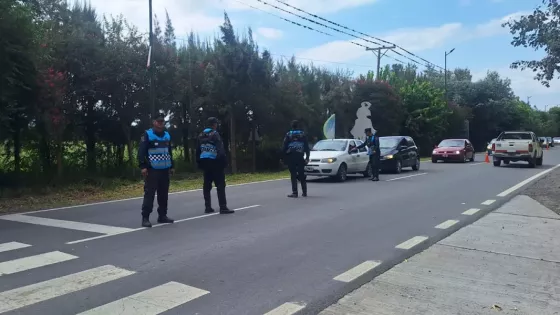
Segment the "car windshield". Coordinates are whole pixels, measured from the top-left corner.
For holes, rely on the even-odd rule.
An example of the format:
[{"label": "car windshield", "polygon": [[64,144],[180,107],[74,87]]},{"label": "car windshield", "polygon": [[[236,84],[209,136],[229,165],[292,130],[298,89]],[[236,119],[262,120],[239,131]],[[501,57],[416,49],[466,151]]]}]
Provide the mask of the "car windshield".
[{"label": "car windshield", "polygon": [[501,137],[500,139],[503,140],[531,140],[532,138],[530,133],[504,133]]},{"label": "car windshield", "polygon": [[347,142],[346,140],[332,140],[326,141],[327,140],[322,140],[318,142],[317,142],[313,148],[312,151],[344,151],[346,150]]},{"label": "car windshield", "polygon": [[465,144],[464,140],[444,140],[439,143],[438,147],[464,147],[465,145]]},{"label": "car windshield", "polygon": [[384,137],[380,137],[379,140],[380,148],[384,149],[388,149],[396,147],[400,142],[401,138]]}]

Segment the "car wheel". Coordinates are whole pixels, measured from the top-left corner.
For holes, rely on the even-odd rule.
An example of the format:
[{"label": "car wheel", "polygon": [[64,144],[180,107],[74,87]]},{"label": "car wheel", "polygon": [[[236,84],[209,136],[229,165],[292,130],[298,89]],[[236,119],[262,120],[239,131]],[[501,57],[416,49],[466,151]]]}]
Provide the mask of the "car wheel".
[{"label": "car wheel", "polygon": [[373,169],[371,163],[368,163],[368,164],[365,171],[363,172],[363,176],[367,178],[372,177],[373,175]]},{"label": "car wheel", "polygon": [[543,156],[542,156],[536,160],[536,165],[538,166],[542,166],[543,162]]},{"label": "car wheel", "polygon": [[412,170],[417,171],[419,170],[420,166],[420,160],[419,157],[416,161],[415,165],[412,166]]},{"label": "car wheel", "polygon": [[433,158],[432,159],[432,163],[436,163],[439,161],[437,159]]},{"label": "car wheel", "polygon": [[338,172],[336,177],[338,181],[342,182],[346,180],[347,178],[347,168],[346,164],[343,163],[339,168]]},{"label": "car wheel", "polygon": [[401,160],[397,160],[396,162],[395,171],[396,174],[400,174],[402,171],[402,162]]},{"label": "car wheel", "polygon": [[495,167],[499,167],[501,164],[501,160],[497,159],[495,159],[493,160],[493,164]]},{"label": "car wheel", "polygon": [[473,153],[471,158],[470,161],[470,162],[474,162],[475,160],[475,154]]},{"label": "car wheel", "polygon": [[467,155],[465,153],[463,157],[462,163],[467,163],[468,161]]},{"label": "car wheel", "polygon": [[530,158],[528,161],[530,169],[531,168],[535,168],[536,166],[536,158]]}]

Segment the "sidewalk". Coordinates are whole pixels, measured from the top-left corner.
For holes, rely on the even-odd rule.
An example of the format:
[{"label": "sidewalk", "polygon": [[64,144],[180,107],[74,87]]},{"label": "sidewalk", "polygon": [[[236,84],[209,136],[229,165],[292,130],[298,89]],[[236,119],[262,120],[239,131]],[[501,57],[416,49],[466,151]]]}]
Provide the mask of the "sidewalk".
[{"label": "sidewalk", "polygon": [[[451,315],[499,314],[538,315],[560,314],[560,216],[528,196],[520,195],[471,225],[465,227],[419,254],[396,266],[340,300],[319,314],[322,315],[406,315],[410,314]],[[558,185],[546,187],[549,193],[557,193]]]}]

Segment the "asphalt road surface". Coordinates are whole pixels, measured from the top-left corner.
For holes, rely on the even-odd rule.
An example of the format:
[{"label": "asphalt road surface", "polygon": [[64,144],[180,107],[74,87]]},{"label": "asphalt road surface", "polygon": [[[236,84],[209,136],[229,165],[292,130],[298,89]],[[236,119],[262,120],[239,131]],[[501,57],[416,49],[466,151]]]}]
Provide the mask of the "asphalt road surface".
[{"label": "asphalt road surface", "polygon": [[229,207],[241,209],[232,215],[204,215],[201,190],[170,195],[169,215],[178,221],[174,224],[145,229],[140,228],[140,198],[0,217],[0,314],[52,314],[61,315],[84,314],[127,314],[131,315],[184,314],[214,315],[229,314],[316,314],[342,296],[384,271],[483,215],[517,193],[527,183],[560,163],[560,150],[545,151],[544,166],[531,169],[521,162],[498,168],[483,162],[480,154],[476,162],[464,164],[422,163],[420,171],[405,171],[401,174],[382,174],[380,182],[370,182],[359,176],[344,183],[320,180],[309,183],[309,198],[289,199],[290,183],[284,180],[227,187]]}]

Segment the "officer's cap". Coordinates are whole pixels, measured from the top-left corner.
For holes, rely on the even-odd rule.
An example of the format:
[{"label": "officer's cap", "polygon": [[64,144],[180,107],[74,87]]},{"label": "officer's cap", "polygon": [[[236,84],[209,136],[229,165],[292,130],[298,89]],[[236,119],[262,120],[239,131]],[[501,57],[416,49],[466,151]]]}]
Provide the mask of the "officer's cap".
[{"label": "officer's cap", "polygon": [[366,128],[365,131],[366,133],[371,132],[372,132],[372,129],[370,128]]},{"label": "officer's cap", "polygon": [[154,120],[159,121],[165,121],[165,115],[163,113],[159,113],[155,115]]},{"label": "officer's cap", "polygon": [[207,125],[210,126],[211,126],[215,124],[219,124],[219,120],[215,117],[209,117],[207,120]]},{"label": "officer's cap", "polygon": [[291,123],[291,127],[294,128],[298,128],[299,126],[299,121],[297,120],[293,120]]}]

